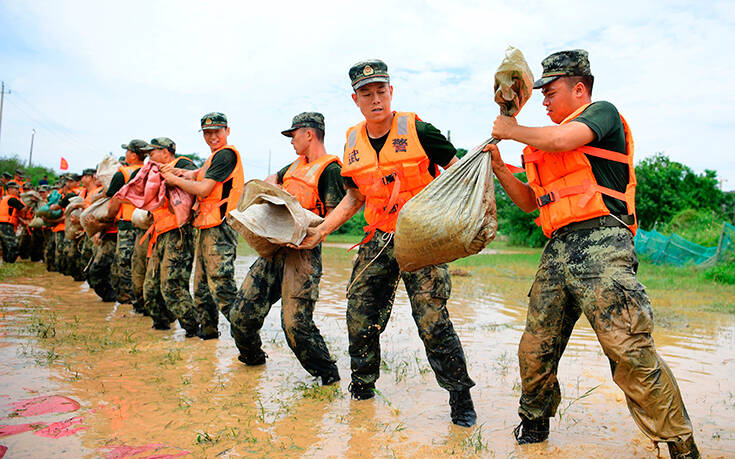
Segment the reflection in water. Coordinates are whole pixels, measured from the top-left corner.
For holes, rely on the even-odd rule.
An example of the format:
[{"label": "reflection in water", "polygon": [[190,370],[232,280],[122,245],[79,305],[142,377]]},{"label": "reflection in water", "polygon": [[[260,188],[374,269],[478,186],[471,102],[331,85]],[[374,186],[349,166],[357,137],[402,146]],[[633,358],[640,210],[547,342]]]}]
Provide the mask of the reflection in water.
[{"label": "reflection in water", "polygon": [[[290,456],[318,457],[467,456],[535,457],[541,455],[564,457],[656,457],[650,442],[639,433],[627,411],[622,393],[611,380],[609,364],[585,318],[579,320],[560,365],[559,377],[564,397],[548,443],[520,448],[513,443],[511,431],[518,421],[516,413],[520,387],[516,352],[525,321],[526,294],[531,282],[511,277],[496,278],[477,270],[468,277],[454,276],[449,311],[467,355],[470,374],[478,385],[472,390],[479,419],[475,430],[451,426],[447,392],[438,386],[426,360],[403,286],[399,287],[390,321],[381,341],[383,360],[375,400],[350,401],[344,290],[351,271],[351,256],[341,249],[325,248],[324,273],[314,318],[339,366],[342,382],[325,389],[300,366],[287,345],[280,326],[280,303],[275,304],[261,331],[268,362],[265,366],[247,367],[237,361],[237,351],[229,335],[229,323],[220,317],[220,340],[185,339],[181,328],[166,332],[150,330],[150,319],[132,313],[130,306],[101,303],[86,287],[56,274],[43,273],[14,285],[0,284],[0,405],[39,395],[63,395],[78,401],[81,409],[66,415],[45,415],[30,419],[48,424],[79,415],[86,429],[57,440],[34,436],[31,432],[0,438],[0,443],[9,447],[8,457],[96,457],[108,451],[131,451],[159,444],[156,455],[189,453],[194,457]],[[678,379],[702,451],[714,457],[735,455],[735,362],[735,318],[712,314],[708,317],[687,317],[687,325],[667,329],[659,326],[654,335],[657,346]],[[236,262],[236,279],[241,282],[255,257],[241,255]]]}]

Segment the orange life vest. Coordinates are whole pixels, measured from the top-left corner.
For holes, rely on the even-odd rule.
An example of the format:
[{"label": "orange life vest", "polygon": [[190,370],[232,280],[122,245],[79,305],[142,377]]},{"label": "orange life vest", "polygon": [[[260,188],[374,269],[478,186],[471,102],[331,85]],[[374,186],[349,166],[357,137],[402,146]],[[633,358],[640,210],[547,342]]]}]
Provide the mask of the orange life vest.
[{"label": "orange life vest", "polygon": [[308,163],[304,156],[301,156],[295,161],[291,165],[284,175],[283,180],[283,188],[297,199],[302,207],[324,217],[326,212],[324,204],[319,197],[318,184],[322,173],[331,163],[336,162],[341,166],[341,162],[337,156],[333,155],[324,155],[314,161]]},{"label": "orange life vest", "polygon": [[14,229],[16,228],[19,222],[17,209],[13,208],[9,206],[9,200],[12,198],[21,199],[17,197],[7,194],[0,199],[0,223],[9,223],[13,225]]},{"label": "orange life vest", "polygon": [[[127,202],[123,202],[117,215],[117,219],[121,221],[131,221],[133,211],[135,210],[135,206]],[[124,181],[126,185],[129,181],[133,172],[141,168],[144,164],[136,164],[138,165],[122,166],[117,170],[123,174]]]},{"label": "orange life vest", "polygon": [[[57,232],[61,232],[65,231],[65,218],[62,217],[62,218],[61,222],[57,224],[52,228],[52,232],[56,233]],[[63,194],[62,195],[62,200],[69,194],[76,191],[76,189],[73,189],[68,192]]]},{"label": "orange life vest", "polygon": [[228,177],[223,182],[217,182],[213,189],[207,197],[203,198],[198,198],[199,208],[193,223],[196,228],[203,229],[214,227],[220,225],[226,216],[228,212],[236,208],[242,193],[244,184],[244,179],[242,163],[239,153],[235,147],[231,145],[227,145],[218,149],[212,153],[203,166],[198,172],[196,177],[198,181],[202,181],[215,155],[220,151],[224,149],[230,149],[235,153],[237,161],[236,166]]},{"label": "orange life vest", "polygon": [[[633,160],[634,146],[632,135],[626,120],[620,115],[625,135],[627,155],[618,152],[587,146],[583,146],[571,151],[559,152],[547,152],[527,146],[524,150],[523,158],[529,184],[534,191],[540,211],[540,216],[536,221],[542,228],[545,235],[550,238],[554,231],[575,222],[579,222],[611,214],[601,197],[606,195],[626,202],[628,213],[633,216],[633,224],[627,226],[635,234],[637,227],[635,216],[635,194],[636,180]],[[595,178],[587,155],[598,157],[628,165],[629,173],[629,180],[624,193],[599,185]],[[572,121],[590,105],[586,104],[567,117],[561,124]]]},{"label": "orange life vest", "polygon": [[[348,130],[344,156],[344,166],[341,173],[346,177],[351,177],[365,198],[365,217],[368,224],[365,229],[368,234],[367,241],[376,228],[386,232],[394,232],[398,215],[404,204],[435,178],[430,172],[430,161],[420,143],[416,129],[416,120],[420,120],[414,112],[394,112],[394,118],[386,141],[378,156],[370,143],[364,121]],[[438,175],[438,168],[434,167],[434,175]]]},{"label": "orange life vest", "polygon": [[[179,227],[175,214],[169,208],[170,204],[168,199],[164,198],[162,205],[154,210],[150,211],[154,220],[154,222],[148,232],[153,234],[149,243],[149,250],[160,235]],[[190,158],[182,157],[177,157],[167,165],[174,166],[181,159],[191,162]],[[145,237],[140,239],[142,242]]]}]

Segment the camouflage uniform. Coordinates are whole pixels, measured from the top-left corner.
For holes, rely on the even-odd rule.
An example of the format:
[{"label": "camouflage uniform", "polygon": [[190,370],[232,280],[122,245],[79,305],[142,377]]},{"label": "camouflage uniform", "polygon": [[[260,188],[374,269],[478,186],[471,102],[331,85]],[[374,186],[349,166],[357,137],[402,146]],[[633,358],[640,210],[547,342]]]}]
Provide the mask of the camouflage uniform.
[{"label": "camouflage uniform", "polygon": [[115,251],[115,260],[117,280],[117,301],[122,304],[132,304],[134,299],[134,291],[132,277],[132,261],[136,238],[142,230],[135,228],[122,228],[118,227],[117,239],[117,243]]},{"label": "camouflage uniform", "polygon": [[475,384],[468,375],[462,346],[450,320],[446,305],[451,289],[451,280],[446,265],[430,266],[414,272],[400,272],[393,253],[393,241],[387,233],[377,230],[371,240],[361,246],[353,269],[348,293],[347,321],[353,385],[372,387],[379,376],[380,358],[380,334],[385,330],[391,311],[399,278],[403,279],[411,304],[412,314],[425,347],[428,360],[441,387],[451,391],[460,391],[471,388]]},{"label": "camouflage uniform", "polygon": [[180,228],[165,232],[159,236],[155,243],[151,256],[148,260],[144,286],[145,309],[152,317],[155,325],[168,325],[177,318],[182,328],[186,330],[188,336],[194,336],[198,326],[198,318],[192,298],[189,292],[189,285],[194,255],[194,229],[192,225],[187,223]]},{"label": "camouflage uniform", "polygon": [[312,316],[319,292],[318,288],[322,272],[321,245],[311,250],[300,250],[281,248],[271,259],[260,257],[252,265],[238,293],[234,304],[230,312],[231,333],[243,359],[253,361],[263,354],[259,332],[272,305],[281,298],[281,324],[290,347],[303,367],[313,376],[327,377],[337,374],[337,368],[330,354],[319,330],[313,321]]},{"label": "camouflage uniform", "polygon": [[81,253],[77,261],[76,265],[76,269],[83,274],[85,281],[88,275],[89,267],[90,263],[94,256],[94,244],[86,234],[81,237]]},{"label": "camouflage uniform", "polygon": [[14,263],[18,257],[18,239],[13,225],[9,223],[0,223],[0,241],[2,248],[2,260],[9,263]]},{"label": "camouflage uniform", "polygon": [[101,299],[106,302],[114,302],[116,299],[116,292],[114,286],[118,282],[116,273],[114,270],[114,265],[116,242],[116,233],[109,233],[101,235],[101,244],[95,248],[93,258],[88,271],[87,281]]},{"label": "camouflage uniform", "polygon": [[55,254],[55,248],[56,240],[53,233],[50,229],[46,228],[44,231],[44,237],[45,241],[44,250],[44,260],[46,265],[47,271],[52,272],[58,271],[58,269]]},{"label": "camouflage uniform", "polygon": [[30,252],[30,261],[39,261],[43,260],[44,243],[45,239],[44,232],[42,228],[32,228],[31,230]]},{"label": "camouflage uniform", "polygon": [[68,264],[70,273],[75,281],[83,282],[86,277],[83,270],[83,266],[80,270],[80,266],[82,259],[82,247],[85,239],[81,236],[73,240],[66,240],[65,254]]},{"label": "camouflage uniform", "polygon": [[21,232],[18,238],[18,257],[22,259],[26,259],[30,258],[32,237],[31,230],[27,226],[22,226]]},{"label": "camouflage uniform", "polygon": [[644,288],[636,278],[638,263],[631,232],[622,226],[573,231],[555,235],[545,247],[537,274],[529,295],[529,306],[526,327],[519,346],[519,357],[522,386],[519,414],[530,420],[546,419],[554,416],[561,399],[559,384],[556,375],[559,361],[578,318],[584,313],[594,330],[611,366],[614,382],[624,391],[629,409],[635,421],[644,433],[655,441],[678,443],[693,442],[692,427],[675,380],[667,365],[656,352],[651,334],[653,328],[652,309]]},{"label": "camouflage uniform", "polygon": [[131,263],[131,281],[133,296],[132,304],[135,311],[144,314],[148,312],[144,306],[144,297],[143,290],[144,280],[146,276],[146,268],[148,260],[147,254],[148,246],[148,241],[150,241],[150,235],[146,235],[145,231],[141,230],[136,234]]},{"label": "camouflage uniform", "polygon": [[70,241],[66,239],[64,231],[53,232],[53,236],[55,241],[54,248],[55,252],[54,255],[56,262],[56,267],[59,272],[65,275],[69,275],[70,271],[69,264],[69,260],[67,256],[67,249]]},{"label": "camouflage uniform", "polygon": [[236,297],[237,289],[234,278],[234,264],[238,239],[238,234],[228,223],[224,222],[217,226],[199,230],[198,238],[196,246],[196,264],[194,274],[194,297],[195,307],[202,330],[202,334],[206,336],[217,332],[218,320],[218,307],[229,321],[229,311]]}]

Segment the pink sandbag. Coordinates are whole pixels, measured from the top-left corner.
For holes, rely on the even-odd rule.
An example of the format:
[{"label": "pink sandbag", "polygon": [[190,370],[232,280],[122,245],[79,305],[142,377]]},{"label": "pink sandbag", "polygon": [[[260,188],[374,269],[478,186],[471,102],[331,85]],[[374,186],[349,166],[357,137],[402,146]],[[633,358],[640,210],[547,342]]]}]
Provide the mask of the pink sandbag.
[{"label": "pink sandbag", "polygon": [[178,227],[189,221],[195,200],[195,196],[176,187],[167,185],[159,171],[157,163],[150,161],[143,166],[132,180],[121,188],[114,196],[120,200],[128,202],[140,209],[151,211],[161,206],[164,202],[164,198],[168,198],[170,210],[175,214]]}]

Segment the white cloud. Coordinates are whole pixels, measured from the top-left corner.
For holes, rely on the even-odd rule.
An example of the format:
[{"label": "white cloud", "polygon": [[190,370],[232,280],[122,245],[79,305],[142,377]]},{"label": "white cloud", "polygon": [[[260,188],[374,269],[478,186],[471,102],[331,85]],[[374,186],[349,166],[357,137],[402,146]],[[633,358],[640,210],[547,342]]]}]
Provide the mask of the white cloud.
[{"label": "white cloud", "polygon": [[[294,156],[288,141],[278,133],[302,110],[322,110],[327,120],[327,147],[339,154],[347,127],[361,118],[351,101],[347,69],[362,58],[379,57],[388,62],[396,89],[394,108],[415,111],[445,132],[450,128],[455,145],[469,149],[487,136],[498,108],[492,103],[492,75],[509,43],[521,49],[536,73],[544,56],[559,49],[577,47],[588,49],[596,78],[595,97],[613,101],[632,124],[639,159],[660,150],[697,170],[714,169],[728,181],[726,187],[735,188],[735,162],[725,144],[735,120],[729,82],[735,67],[730,55],[735,8],[727,2],[689,4],[685,2],[618,2],[611,4],[568,2],[529,2],[517,5],[497,2],[292,2],[62,2],[2,3],[0,25],[12,38],[10,47],[0,45],[0,75],[24,100],[7,96],[0,153],[27,153],[31,127],[38,129],[35,157],[53,167],[62,151],[76,170],[93,163],[98,152],[119,151],[119,145],[133,137],[148,138],[165,134],[177,140],[181,152],[206,151],[197,131],[199,116],[214,109],[228,113],[233,129],[232,141],[244,153],[248,177],[265,176],[269,148],[273,153],[273,168],[282,166]],[[536,94],[518,117],[520,122],[531,125],[549,124]],[[506,141],[502,149],[510,162],[516,162],[522,146]],[[42,112],[35,122],[21,110]]]}]

